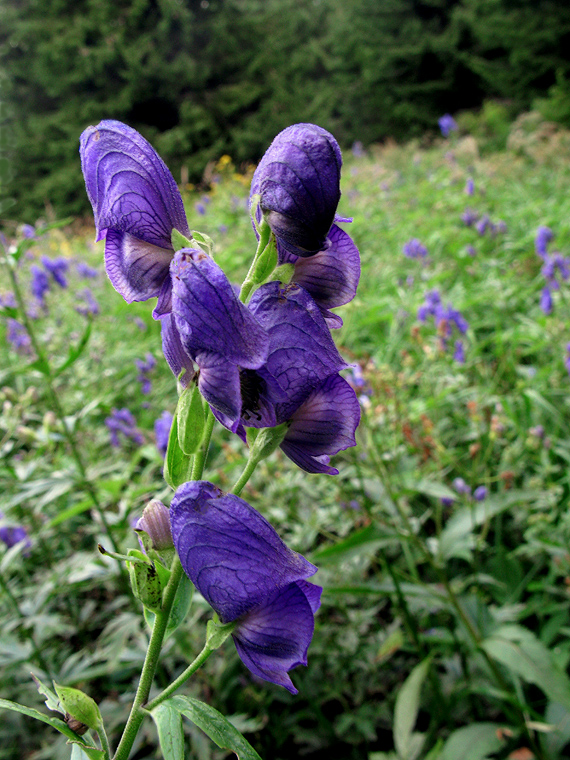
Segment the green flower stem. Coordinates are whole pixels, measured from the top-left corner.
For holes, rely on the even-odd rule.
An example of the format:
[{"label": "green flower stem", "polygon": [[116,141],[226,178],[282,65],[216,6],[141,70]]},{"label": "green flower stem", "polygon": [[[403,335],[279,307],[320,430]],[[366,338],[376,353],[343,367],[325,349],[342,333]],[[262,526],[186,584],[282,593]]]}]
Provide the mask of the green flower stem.
[{"label": "green flower stem", "polygon": [[[147,701],[158,664],[161,650],[170,615],[178,587],[184,571],[177,555],[175,555],[171,568],[171,575],[163,596],[163,603],[162,610],[156,614],[152,632],[135,697],[128,720],[113,760],[127,760],[137,734],[144,717],[148,714],[148,710],[143,707]],[[192,479],[198,480],[202,477],[207,456],[215,419],[209,407],[208,408],[203,440],[199,451],[195,454],[192,469]]]},{"label": "green flower stem", "polygon": [[173,682],[151,701],[144,706],[145,711],[149,712],[168,698],[196,672],[209,657],[214,650],[206,644],[202,650],[195,659]]},{"label": "green flower stem", "polygon": [[110,760],[111,756],[111,751],[107,735],[105,730],[102,725],[97,731],[100,743],[104,753],[105,760]]},{"label": "green flower stem", "polygon": [[177,554],[172,563],[170,579],[164,592],[162,610],[156,614],[152,632],[135,697],[128,720],[113,760],[127,760],[131,749],[141,724],[145,716],[145,711],[141,708],[148,698],[157,666],[172,607],[178,587],[184,571]]},{"label": "green flower stem", "polygon": [[255,275],[259,259],[269,242],[271,234],[271,230],[268,224],[263,220],[258,230],[260,235],[256,252],[253,259],[252,263],[240,290],[239,298],[244,304],[256,283],[256,279]]},{"label": "green flower stem", "polygon": [[238,480],[232,488],[230,493],[239,496],[253,473],[259,461],[258,457],[254,457],[250,456],[243,471]]}]

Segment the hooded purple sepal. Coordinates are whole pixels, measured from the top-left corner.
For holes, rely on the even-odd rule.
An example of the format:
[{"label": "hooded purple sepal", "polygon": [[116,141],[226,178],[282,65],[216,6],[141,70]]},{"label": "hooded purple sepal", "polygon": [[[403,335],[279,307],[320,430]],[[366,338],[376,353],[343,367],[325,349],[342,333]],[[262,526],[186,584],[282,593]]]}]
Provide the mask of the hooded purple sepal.
[{"label": "hooded purple sepal", "polygon": [[334,219],[340,196],[340,172],[342,161],[339,145],[329,132],[313,124],[301,123],[289,127],[277,135],[261,160],[253,176],[250,197],[259,196],[259,205],[278,243],[288,252],[301,257],[313,255],[326,248],[326,238]]},{"label": "hooded purple sepal", "polygon": [[225,494],[213,484],[203,481],[192,481],[179,487],[171,503],[170,514],[172,531],[175,547],[185,572],[224,623],[237,621],[233,636],[242,661],[255,675],[295,691],[287,674],[290,669],[306,662],[306,655],[313,633],[313,614],[318,607],[319,588],[305,582],[318,569],[286,546],[271,525],[245,501],[235,495]]},{"label": "hooded purple sepal", "polygon": [[328,465],[329,457],[356,444],[355,432],[360,420],[360,406],[355,392],[339,374],[329,377],[318,387],[292,415],[288,430],[280,446],[284,453],[296,464],[307,472],[316,473],[338,474],[338,470]]},{"label": "hooded purple sepal", "polygon": [[167,167],[151,145],[137,131],[118,121],[104,120],[97,127],[89,126],[80,137],[81,162],[88,196],[93,208],[98,240],[106,238],[105,257],[106,268],[113,286],[128,302],[145,300],[159,295],[168,273],[168,268],[173,252],[171,241],[172,230],[176,229],[186,236],[190,235],[182,200],[174,179]]},{"label": "hooded purple sepal", "polygon": [[290,419],[288,413],[298,407],[316,386],[332,374],[336,374],[347,366],[338,352],[320,309],[306,291],[295,283],[282,288],[278,282],[271,282],[259,288],[254,294],[248,306],[269,336],[269,349],[267,361],[263,367],[257,370],[258,374],[271,379],[267,384],[267,391],[281,410],[277,414],[277,423]]},{"label": "hooded purple sepal", "polygon": [[334,314],[329,313],[328,309],[347,304],[354,298],[360,277],[360,255],[357,247],[347,233],[334,224],[328,235],[329,247],[309,258],[298,258],[294,263],[294,272],[292,280],[306,290],[322,310],[326,319],[331,321],[330,327],[340,327],[343,321]]},{"label": "hooded purple sepal", "polygon": [[[168,314],[161,319],[161,332],[163,353],[169,366],[173,373],[179,380],[182,387],[187,388],[194,375],[194,364],[192,360],[185,351],[182,345],[179,333],[172,314]],[[184,369],[185,373],[180,376]]]}]

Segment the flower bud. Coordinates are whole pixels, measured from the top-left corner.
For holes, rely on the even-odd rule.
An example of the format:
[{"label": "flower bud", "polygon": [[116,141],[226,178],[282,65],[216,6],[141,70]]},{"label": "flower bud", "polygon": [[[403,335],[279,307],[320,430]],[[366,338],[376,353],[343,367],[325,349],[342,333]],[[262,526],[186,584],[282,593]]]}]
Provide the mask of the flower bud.
[{"label": "flower bud", "polygon": [[135,524],[135,531],[146,533],[150,539],[151,544],[148,548],[145,541],[145,549],[153,549],[159,552],[173,547],[173,542],[170,525],[169,509],[159,500],[152,500],[145,508],[141,517]]}]

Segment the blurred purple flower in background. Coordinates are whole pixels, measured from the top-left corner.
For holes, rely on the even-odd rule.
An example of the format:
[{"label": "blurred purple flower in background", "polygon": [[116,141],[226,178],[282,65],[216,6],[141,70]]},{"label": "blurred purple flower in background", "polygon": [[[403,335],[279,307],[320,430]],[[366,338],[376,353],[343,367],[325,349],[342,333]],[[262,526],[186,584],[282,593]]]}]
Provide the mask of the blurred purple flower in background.
[{"label": "blurred purple flower in background", "polygon": [[424,259],[428,256],[428,252],[426,248],[418,239],[414,238],[404,244],[403,249],[403,253],[407,258],[414,259]]},{"label": "blurred purple flower in background", "polygon": [[479,213],[472,209],[467,208],[463,213],[461,218],[463,222],[464,222],[466,226],[471,226],[475,224],[479,218]]},{"label": "blurred purple flower in background", "polygon": [[297,666],[307,664],[307,652],[314,632],[314,615],[320,605],[321,588],[305,581],[318,570],[303,557],[287,547],[267,520],[245,501],[235,495],[225,494],[217,487],[205,480],[182,484],[177,490],[170,507],[171,528],[175,547],[185,572],[205,599],[217,613],[222,623],[236,622],[232,635],[240,658],[253,675],[297,693],[288,672]]},{"label": "blurred purple flower in background", "polygon": [[474,246],[470,245],[469,244],[466,248],[467,253],[471,256],[474,257],[477,255],[477,251]]},{"label": "blurred purple flower in background", "polygon": [[454,119],[450,114],[447,113],[438,119],[438,124],[441,131],[443,137],[447,138],[452,131],[457,131],[458,127],[457,123]]},{"label": "blurred purple flower in background", "polygon": [[33,295],[41,304],[43,304],[45,295],[49,288],[49,277],[45,270],[36,265],[30,266],[31,278],[30,288]]},{"label": "blurred purple flower in background", "polygon": [[85,288],[75,294],[84,302],[84,305],[76,306],[76,311],[85,316],[95,316],[99,314],[100,310],[99,305],[89,288]]},{"label": "blurred purple flower in background", "polygon": [[482,501],[486,498],[488,494],[488,490],[485,486],[481,485],[476,488],[473,493],[473,496],[476,501]]},{"label": "blurred purple flower in background", "polygon": [[27,224],[23,224],[20,229],[22,236],[28,239],[36,238],[36,232],[35,228],[31,225]]},{"label": "blurred purple flower in background", "polygon": [[7,340],[12,346],[17,353],[24,354],[31,354],[31,339],[25,327],[18,321],[12,318],[8,318],[7,323],[7,331],[6,336]]},{"label": "blurred purple flower in background", "polygon": [[82,261],[78,261],[76,264],[76,270],[80,277],[87,279],[95,279],[98,275],[98,270],[89,266],[89,265]]},{"label": "blurred purple flower in background", "polygon": [[67,280],[64,273],[68,270],[68,261],[62,257],[55,259],[51,259],[45,255],[41,257],[41,261],[44,267],[58,285],[63,288],[67,288]]},{"label": "blurred purple flower in background", "polygon": [[471,177],[467,179],[467,180],[465,188],[465,193],[470,196],[474,195],[474,182],[472,178]]},{"label": "blurred purple flower in background", "polygon": [[543,288],[541,292],[540,303],[540,307],[544,314],[548,315],[552,313],[553,308],[553,304],[551,291],[548,286]]},{"label": "blurred purple flower in background", "polygon": [[453,487],[459,495],[463,495],[467,495],[465,496],[471,495],[471,490],[470,486],[468,486],[463,478],[458,477],[453,480]]},{"label": "blurred purple flower in background", "polygon": [[550,228],[544,226],[540,226],[537,231],[535,239],[535,248],[536,254],[542,258],[546,257],[548,244],[553,238],[553,234]]},{"label": "blurred purple flower in background", "polygon": [[141,384],[141,392],[145,395],[150,393],[152,386],[151,380],[149,379],[148,374],[152,372],[156,365],[156,360],[153,355],[149,352],[146,356],[145,360],[137,359],[134,361],[139,373],[136,380]]},{"label": "blurred purple flower in background", "polygon": [[352,146],[351,150],[353,155],[356,157],[362,157],[366,155],[363,145],[364,144],[360,141],[355,141]]},{"label": "blurred purple flower in background", "polygon": [[570,375],[570,343],[568,343],[566,347],[566,350],[567,354],[565,358],[564,362],[566,369]]},{"label": "blurred purple flower in background", "polygon": [[459,363],[465,363],[465,356],[463,343],[460,339],[455,342],[455,347],[453,357],[454,360]]},{"label": "blurred purple flower in background", "polygon": [[173,419],[173,415],[169,412],[164,410],[159,418],[157,418],[154,424],[154,428],[157,448],[162,457],[165,457],[168,445],[170,431]]},{"label": "blurred purple flower in background", "polygon": [[479,235],[483,236],[488,229],[492,232],[492,224],[489,216],[485,214],[477,223],[475,227]]},{"label": "blurred purple flower in background", "polygon": [[133,416],[129,410],[125,408],[119,410],[115,408],[113,408],[110,416],[105,419],[105,423],[110,433],[110,439],[112,447],[118,447],[122,444],[119,438],[119,433],[140,446],[144,441],[143,437],[136,427],[136,422]]},{"label": "blurred purple flower in background", "polygon": [[5,519],[4,515],[0,510],[0,540],[10,549],[21,541],[25,542],[23,546],[23,552],[24,556],[28,556],[30,549],[32,545],[25,528],[21,525],[5,524]]}]

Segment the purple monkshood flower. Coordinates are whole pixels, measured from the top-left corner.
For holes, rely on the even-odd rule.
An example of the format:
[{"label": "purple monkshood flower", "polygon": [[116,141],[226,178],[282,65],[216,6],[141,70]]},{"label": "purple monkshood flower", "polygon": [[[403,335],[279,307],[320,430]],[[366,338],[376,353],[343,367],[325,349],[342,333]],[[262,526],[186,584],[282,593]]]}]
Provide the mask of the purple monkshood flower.
[{"label": "purple monkshood flower", "polygon": [[280,448],[298,465],[310,472],[337,473],[328,464],[328,457],[354,444],[354,432],[361,416],[355,391],[337,374],[347,366],[339,355],[321,311],[307,292],[294,283],[282,288],[278,282],[267,283],[256,291],[247,307],[238,300],[231,285],[219,267],[202,252],[184,248],[173,259],[173,311],[162,322],[163,351],[176,377],[185,369],[180,382],[187,387],[194,376],[194,362],[199,367],[198,386],[219,421],[230,430],[245,439],[245,427],[272,427],[289,421],[289,427]]},{"label": "purple monkshood flower", "polygon": [[119,410],[113,407],[111,415],[105,419],[105,423],[110,433],[111,444],[114,448],[120,446],[119,432],[126,438],[131,440],[135,443],[141,445],[144,441],[142,434],[136,429],[136,422],[133,416],[129,410],[125,408]]},{"label": "purple monkshood flower", "polygon": [[51,259],[46,256],[42,256],[41,261],[44,267],[58,285],[63,288],[67,288],[67,280],[64,273],[68,270],[68,263],[66,259],[62,257],[55,259]]},{"label": "purple monkshood flower", "polygon": [[463,479],[458,477],[454,479],[453,483],[453,487],[458,494],[467,496],[471,495],[471,488],[466,483]]},{"label": "purple monkshood flower", "polygon": [[154,426],[157,448],[162,457],[164,458],[167,450],[169,437],[173,419],[173,415],[167,411],[163,411],[160,417],[156,419]]},{"label": "purple monkshood flower", "polygon": [[[138,532],[145,532],[149,537],[152,544],[151,548],[159,552],[173,548],[173,542],[170,523],[170,511],[160,500],[154,499],[147,504],[141,516],[134,524],[134,530]],[[140,544],[144,547],[142,540]]]},{"label": "purple monkshood flower", "polygon": [[174,252],[171,241],[172,230],[176,229],[187,238],[191,237],[180,192],[169,170],[153,148],[137,131],[118,121],[104,120],[96,127],[88,127],[80,137],[81,162],[88,196],[93,208],[97,232],[97,240],[105,239],[105,267],[112,284],[128,303],[159,297],[153,315],[157,318],[169,312],[171,305],[171,283],[169,268]]},{"label": "purple monkshood flower", "polygon": [[30,285],[30,288],[33,295],[39,302],[43,304],[45,294],[49,289],[49,279],[45,270],[33,264],[30,269],[32,277]]},{"label": "purple monkshood flower", "polygon": [[297,693],[288,673],[297,666],[307,664],[307,653],[314,630],[314,615],[320,605],[321,588],[306,581],[318,570],[303,557],[287,547],[267,520],[241,498],[230,494],[226,495],[217,487],[206,481],[193,481],[179,487],[171,503],[170,514],[172,533],[175,547],[185,572],[205,599],[217,613],[222,623],[236,622],[232,634],[240,658],[253,675]]},{"label": "purple monkshood flower", "polygon": [[472,178],[468,178],[466,184],[465,189],[465,193],[468,195],[472,196],[474,193],[474,182]]},{"label": "purple monkshood flower", "polygon": [[24,354],[31,354],[31,339],[25,327],[18,321],[12,318],[7,318],[7,328],[6,339],[12,346],[17,353]]},{"label": "purple monkshood flower", "polygon": [[447,113],[438,119],[438,124],[441,131],[443,137],[447,138],[452,131],[456,131],[458,129],[458,125],[454,119],[450,114]]},{"label": "purple monkshood flower", "polygon": [[535,239],[535,250],[538,256],[542,258],[546,257],[548,244],[553,238],[553,234],[550,228],[544,226],[540,226],[537,231]]},{"label": "purple monkshood flower", "polygon": [[414,259],[426,259],[428,252],[426,248],[418,239],[414,238],[404,244],[403,249],[403,253],[407,258]]},{"label": "purple monkshood flower", "polygon": [[156,360],[151,353],[147,353],[145,360],[137,359],[135,360],[135,364],[140,373],[137,377],[137,381],[141,384],[141,392],[146,395],[150,393],[152,386],[151,381],[148,377],[148,374],[156,367]]},{"label": "purple monkshood flower", "polygon": [[540,303],[540,307],[544,314],[548,315],[552,313],[553,308],[553,304],[551,291],[548,286],[543,288],[541,292]]},{"label": "purple monkshood flower", "polygon": [[100,310],[99,305],[89,288],[85,288],[75,294],[85,303],[75,307],[77,312],[85,316],[95,316],[99,314]]},{"label": "purple monkshood flower", "polygon": [[488,494],[488,489],[484,486],[483,485],[476,488],[473,493],[473,498],[477,501],[484,501]]},{"label": "purple monkshood flower", "polygon": [[327,131],[313,124],[302,123],[290,126],[277,135],[264,155],[253,175],[250,196],[250,204],[254,225],[260,222],[263,215],[275,236],[279,248],[291,254],[302,257],[311,256],[327,249],[329,245],[327,237],[335,220],[335,215],[340,197],[340,173],[342,162],[340,149],[334,137]]}]

